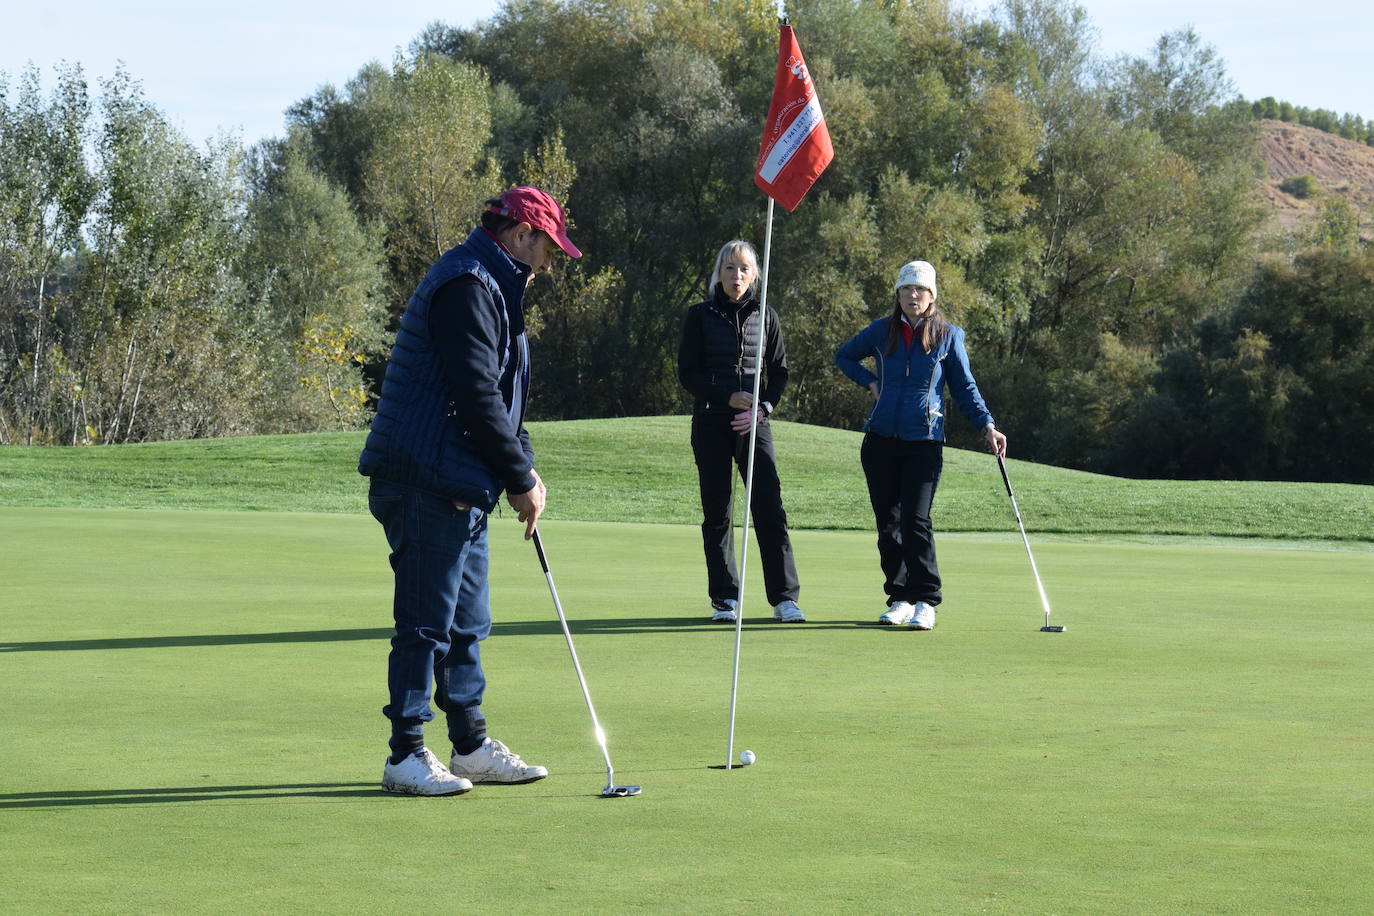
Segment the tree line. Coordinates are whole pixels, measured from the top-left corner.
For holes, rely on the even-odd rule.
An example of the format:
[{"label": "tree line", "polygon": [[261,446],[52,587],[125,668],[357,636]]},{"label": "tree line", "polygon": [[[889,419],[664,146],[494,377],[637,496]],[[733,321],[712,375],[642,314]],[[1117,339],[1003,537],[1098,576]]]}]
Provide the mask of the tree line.
[{"label": "tree line", "polygon": [[1368,122],[1362,116],[1352,113],[1338,114],[1332,110],[1299,106],[1268,96],[1250,103],[1251,110],[1255,118],[1276,120],[1312,127],[1365,145],[1374,146],[1374,122]]},{"label": "tree line", "polygon": [[95,103],[79,67],[63,66],[51,93],[42,93],[38,73],[29,68],[14,87],[0,80],[0,444],[94,444],[356,426],[366,417],[370,399],[362,372],[363,363],[382,354],[387,313],[377,227],[358,218],[345,194],[321,176],[293,161],[248,154],[228,139],[197,148],[178,133],[123,70],[105,82]]},{"label": "tree line", "polygon": [[[326,86],[289,109],[285,134],[244,152],[228,142],[199,151],[177,136],[125,75],[106,84],[96,128],[77,72],[45,98],[27,75],[3,108],[5,216],[0,283],[0,436],[5,441],[89,442],[357,426],[365,420],[389,330],[426,265],[467,233],[485,198],[511,183],[536,183],[566,202],[583,260],[562,263],[529,291],[537,418],[673,414],[688,409],[674,367],[682,311],[702,296],[714,250],[737,235],[761,245],[765,204],[751,177],[777,53],[774,4],[748,0],[509,0],[490,21],[465,29],[434,23],[388,65],[368,63],[343,87]],[[1359,214],[1335,206],[1319,226],[1260,246],[1253,111],[1231,89],[1222,63],[1191,29],[1163,34],[1145,57],[1099,58],[1085,12],[1059,0],[1009,0],[987,15],[961,12],[944,3],[804,0],[790,5],[838,155],[799,209],[776,218],[768,297],[784,318],[792,373],[780,418],[854,429],[866,413],[865,396],[830,365],[835,346],[892,305],[891,279],[900,263],[920,256],[940,270],[940,304],[968,333],[978,380],[1018,456],[1107,473],[1374,481],[1358,447],[1374,433],[1369,253],[1359,243]]]}]

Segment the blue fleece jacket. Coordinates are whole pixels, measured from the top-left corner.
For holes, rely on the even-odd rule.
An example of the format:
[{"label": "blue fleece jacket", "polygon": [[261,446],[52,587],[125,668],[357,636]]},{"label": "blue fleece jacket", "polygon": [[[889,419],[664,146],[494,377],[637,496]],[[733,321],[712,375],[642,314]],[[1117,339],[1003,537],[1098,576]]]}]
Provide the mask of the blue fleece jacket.
[{"label": "blue fleece jacket", "polygon": [[[922,348],[918,334],[909,348],[900,339],[894,353],[884,354],[891,318],[885,317],[874,321],[837,349],[834,363],[855,383],[866,389],[872,381],[879,381],[879,395],[864,426],[864,431],[891,438],[945,441],[942,389],[947,383],[955,401],[973,426],[980,430],[994,422],[981,396],[970,368],[962,328],[952,325],[929,354]],[[872,358],[876,374],[860,362]]]}]

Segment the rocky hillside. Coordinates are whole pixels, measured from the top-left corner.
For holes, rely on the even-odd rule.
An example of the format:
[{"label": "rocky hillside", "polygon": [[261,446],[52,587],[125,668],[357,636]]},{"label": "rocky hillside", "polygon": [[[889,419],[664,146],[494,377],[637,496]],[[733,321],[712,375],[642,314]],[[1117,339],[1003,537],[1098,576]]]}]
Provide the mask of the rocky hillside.
[{"label": "rocky hillside", "polygon": [[1374,222],[1374,148],[1310,127],[1273,120],[1260,120],[1259,154],[1268,167],[1268,175],[1261,183],[1261,191],[1274,208],[1275,229],[1289,232],[1317,213],[1322,201],[1321,197],[1301,199],[1280,190],[1279,185],[1289,178],[1304,175],[1312,175],[1325,193],[1345,196],[1363,215],[1361,222],[1362,235],[1369,238]]}]

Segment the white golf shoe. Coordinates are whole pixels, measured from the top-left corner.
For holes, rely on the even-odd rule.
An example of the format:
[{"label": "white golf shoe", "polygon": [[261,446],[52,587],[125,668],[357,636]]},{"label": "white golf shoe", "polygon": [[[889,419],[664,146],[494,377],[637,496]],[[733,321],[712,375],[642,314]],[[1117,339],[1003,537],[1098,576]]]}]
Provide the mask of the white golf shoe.
[{"label": "white golf shoe", "polygon": [[469,755],[458,754],[455,750],[450,762],[450,769],[454,774],[463,776],[475,783],[491,783],[518,784],[532,782],[549,776],[546,767],[526,764],[518,755],[512,752],[500,741],[487,737],[482,745]]},{"label": "white golf shoe", "polygon": [[710,621],[720,623],[736,623],[738,603],[736,599],[713,600],[711,605],[713,613]]},{"label": "white golf shoe", "polygon": [[382,785],[383,792],[424,796],[439,796],[465,793],[473,789],[473,783],[467,779],[455,775],[445,768],[427,747],[423,747],[394,764],[388,759],[384,769]]},{"label": "white golf shoe", "polygon": [[890,604],[887,610],[878,619],[878,624],[886,626],[905,626],[910,623],[915,613],[915,608],[911,603],[899,600]]},{"label": "white golf shoe", "polygon": [[774,620],[785,623],[806,623],[806,617],[795,601],[788,599],[780,602],[774,607]]},{"label": "white golf shoe", "polygon": [[914,613],[908,623],[909,627],[914,630],[932,630],[936,623],[936,609],[928,603],[921,601],[914,604]]}]

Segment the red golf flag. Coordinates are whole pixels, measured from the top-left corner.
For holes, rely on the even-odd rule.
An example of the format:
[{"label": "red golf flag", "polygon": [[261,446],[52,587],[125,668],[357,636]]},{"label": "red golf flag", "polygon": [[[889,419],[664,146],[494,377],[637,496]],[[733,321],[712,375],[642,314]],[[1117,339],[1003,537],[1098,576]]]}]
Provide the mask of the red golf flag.
[{"label": "red golf flag", "polygon": [[772,97],[756,166],[755,183],[767,195],[792,212],[833,158],[833,148],[812,80],[791,26],[784,23],[781,27],[779,54]]}]

